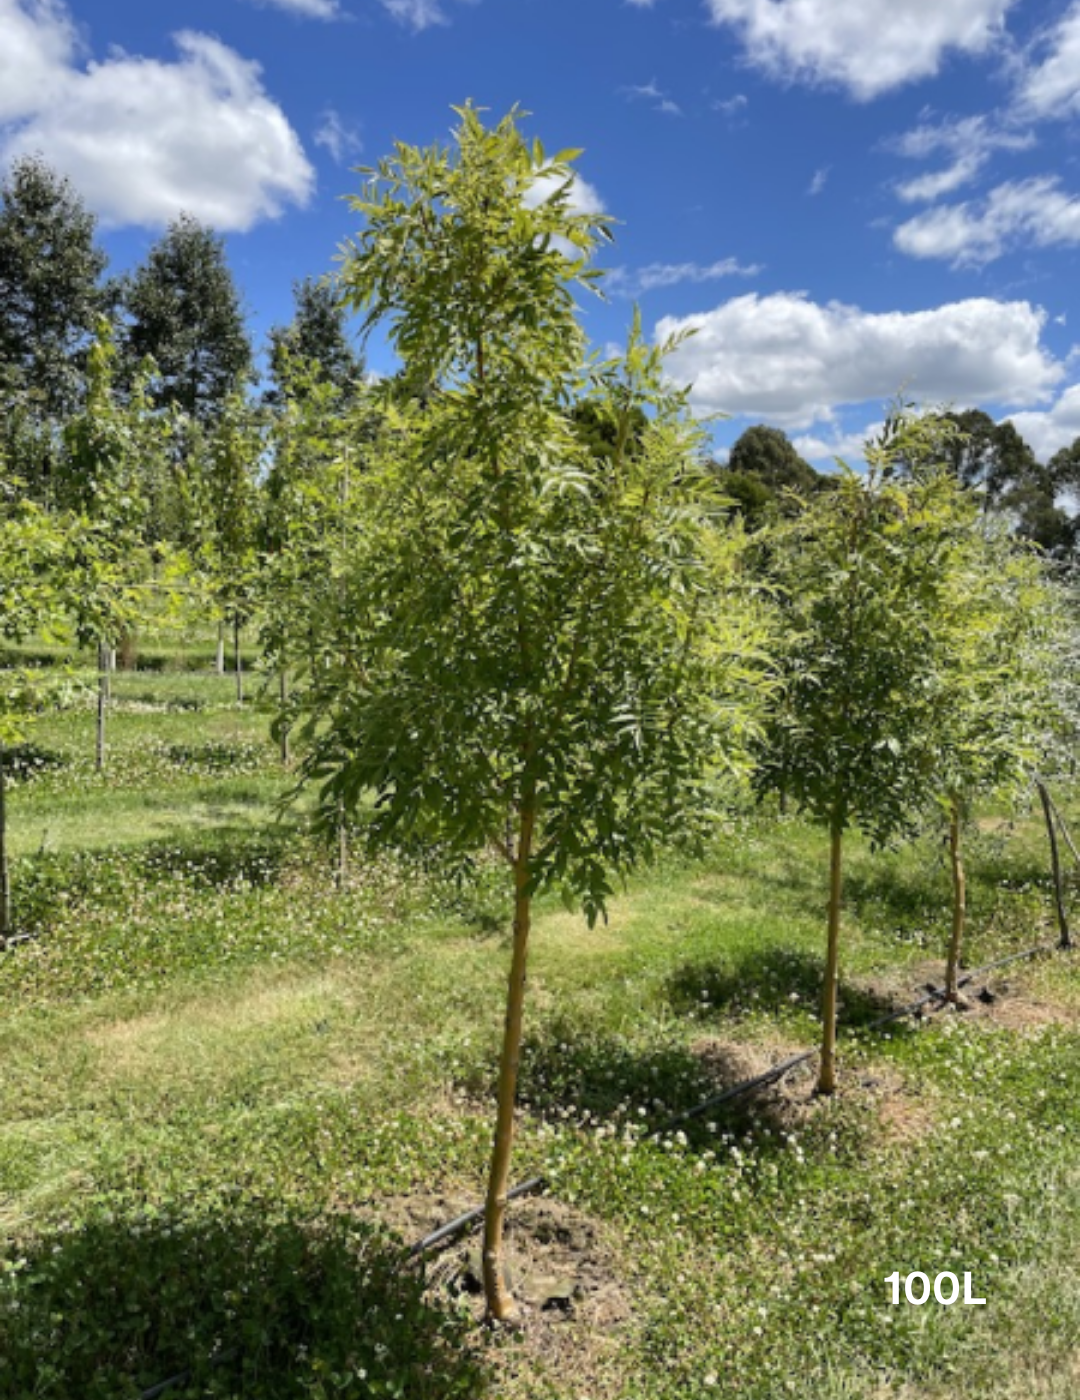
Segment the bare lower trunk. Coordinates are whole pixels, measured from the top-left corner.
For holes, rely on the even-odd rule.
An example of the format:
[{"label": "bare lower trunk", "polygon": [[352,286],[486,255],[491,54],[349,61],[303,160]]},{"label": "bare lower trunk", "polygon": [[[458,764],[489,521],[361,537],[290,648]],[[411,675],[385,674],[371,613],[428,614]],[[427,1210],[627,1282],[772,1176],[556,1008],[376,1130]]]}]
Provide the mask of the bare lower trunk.
[{"label": "bare lower trunk", "polygon": [[961,806],[959,798],[953,797],[951,805],[949,845],[953,892],[952,926],[946,970],[945,988],[947,1000],[954,1003],[958,1002],[958,972],[966,915],[966,881],[961,850]]},{"label": "bare lower trunk", "polygon": [[243,704],[244,699],[242,659],[240,646],[241,626],[239,619],[235,619],[233,628],[234,656],[234,665],[236,685],[236,696],[238,704]]},{"label": "bare lower trunk", "polygon": [[6,757],[4,749],[0,744],[0,948],[6,948],[9,936],[13,933],[7,843],[6,783]]},{"label": "bare lower trunk", "polygon": [[290,754],[289,731],[285,716],[285,711],[288,700],[288,681],[287,672],[283,665],[279,673],[279,697],[281,713],[280,746],[280,757],[283,765],[288,766],[290,762]]},{"label": "bare lower trunk", "polygon": [[225,624],[223,619],[218,625],[218,631],[216,652],[215,669],[217,675],[222,676],[225,674]]},{"label": "bare lower trunk", "polygon": [[105,765],[106,743],[106,715],[109,696],[109,673],[108,664],[109,652],[107,646],[99,643],[98,652],[99,686],[98,685],[95,768],[101,772]]},{"label": "bare lower trunk", "polygon": [[835,818],[831,825],[830,889],[828,912],[828,941],[822,1005],[823,1036],[817,1092],[821,1094],[832,1094],[836,1087],[836,1035],[840,918],[842,887],[842,824]]},{"label": "bare lower trunk", "polygon": [[348,833],[344,804],[339,802],[337,814],[337,833],[338,837],[337,856],[337,863],[335,875],[335,883],[338,890],[343,890],[347,882],[349,860]]},{"label": "bare lower trunk", "polygon": [[1042,804],[1049,840],[1055,904],[1060,937],[1060,946],[1067,949],[1071,947],[1072,941],[1065,907],[1064,888],[1052,802],[1044,783],[1036,778],[1035,783]]},{"label": "bare lower trunk", "polygon": [[515,894],[512,961],[509,980],[503,1044],[500,1062],[496,1126],[486,1202],[483,1250],[483,1277],[488,1316],[495,1321],[513,1321],[519,1311],[506,1283],[503,1256],[503,1233],[510,1177],[510,1166],[514,1129],[514,1115],[522,1033],[526,970],[531,913],[530,862],[535,813],[531,802],[523,806],[520,816],[519,840],[514,865]]}]

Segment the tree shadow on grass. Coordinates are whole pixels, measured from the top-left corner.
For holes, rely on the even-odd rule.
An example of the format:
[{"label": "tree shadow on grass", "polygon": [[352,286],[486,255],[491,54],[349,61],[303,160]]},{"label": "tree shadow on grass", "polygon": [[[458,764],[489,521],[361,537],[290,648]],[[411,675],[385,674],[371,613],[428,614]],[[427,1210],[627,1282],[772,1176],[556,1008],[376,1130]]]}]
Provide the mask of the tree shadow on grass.
[{"label": "tree shadow on grass", "polygon": [[132,888],[184,876],[198,888],[207,889],[241,883],[260,888],[275,883],[294,852],[295,828],[284,825],[258,830],[232,824],[184,838],[169,837],[122,850],[47,852],[19,860],[13,881],[15,923],[19,929],[38,934],[48,929],[60,915],[84,904],[123,904]]},{"label": "tree shadow on grass", "polygon": [[[776,1015],[796,1007],[817,1011],[820,1004],[824,973],[823,959],[806,951],[773,946],[754,950],[738,958],[688,963],[675,970],[665,984],[671,1007],[683,1014],[693,1011],[703,1023],[742,1017],[751,1014]],[[841,978],[838,991],[838,1021],[841,1026],[860,1027],[889,1012],[899,1009],[900,1003]]]},{"label": "tree shadow on grass", "polygon": [[[517,1102],[529,1113],[548,1122],[576,1124],[590,1130],[605,1125],[618,1130],[628,1124],[647,1135],[739,1083],[750,1080],[787,1057],[782,1051],[709,1041],[694,1045],[644,1045],[615,1034],[559,1019],[522,1046]],[[808,1101],[813,1084],[812,1065],[795,1073],[781,1096],[766,1087],[677,1124],[691,1147],[714,1147],[717,1132],[742,1133],[749,1125],[779,1127],[789,1124],[791,1100]],[[464,1085],[472,1094],[492,1098],[497,1070],[493,1061],[465,1076]],[[779,1136],[760,1141],[765,1156],[780,1147]]]},{"label": "tree shadow on grass", "polygon": [[422,1275],[403,1266],[403,1250],[371,1226],[339,1214],[313,1220],[247,1205],[227,1204],[221,1210],[147,1210],[115,1216],[100,1209],[82,1224],[41,1236],[31,1247],[9,1252],[16,1265],[0,1273],[0,1397],[53,1396],[82,1400],[132,1400],[171,1377],[184,1377],[163,1394],[291,1400],[295,1397],[396,1397],[400,1400],[471,1400],[491,1393],[486,1374],[471,1345],[467,1320],[442,1311],[425,1298]]}]

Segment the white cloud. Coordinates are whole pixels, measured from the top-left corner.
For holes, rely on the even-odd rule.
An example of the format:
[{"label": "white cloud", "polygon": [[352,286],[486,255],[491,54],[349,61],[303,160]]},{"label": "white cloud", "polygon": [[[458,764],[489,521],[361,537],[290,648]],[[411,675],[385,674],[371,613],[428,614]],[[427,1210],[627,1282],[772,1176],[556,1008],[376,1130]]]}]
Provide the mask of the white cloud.
[{"label": "white cloud", "polygon": [[802,457],[813,464],[834,468],[837,459],[854,468],[865,461],[864,453],[866,441],[879,435],[884,427],[884,420],[876,420],[860,430],[844,433],[835,432],[826,437],[813,433],[799,435],[792,438],[792,444]]},{"label": "white cloud", "polygon": [[[573,174],[570,178],[570,193],[569,206],[572,213],[605,213],[605,205],[599,193],[594,186],[578,174]],[[534,209],[558,192],[566,182],[551,173],[542,173],[533,183],[524,196],[525,205]]]},{"label": "white cloud", "polygon": [[1001,37],[1004,17],[1016,0],[706,0],[714,23],[733,26],[740,34],[751,62],[777,78],[841,86],[859,100],[867,100],[912,81],[936,74],[949,51],[977,54],[989,50]]},{"label": "white cloud", "polygon": [[832,415],[840,405],[889,400],[900,390],[924,400],[1029,404],[1044,398],[1065,372],[1039,343],[1046,313],[1026,302],[1000,302],[980,297],[917,312],[872,313],[836,301],[820,305],[797,293],[739,296],[706,313],[659,321],[657,340],[686,329],[697,332],[672,355],[668,369],[675,380],[693,384],[692,399],[702,410],[761,416],[781,425],[803,428]]},{"label": "white cloud", "polygon": [[681,108],[665,93],[661,90],[654,79],[643,85],[627,85],[619,90],[630,100],[646,100],[652,103],[655,110],[667,115],[682,115]]},{"label": "white cloud", "polygon": [[65,83],[76,52],[75,30],[69,15],[62,5],[52,0],[0,0],[0,112],[0,122],[17,119],[53,100]]},{"label": "white cloud", "polygon": [[983,200],[935,207],[900,225],[894,232],[894,246],[913,257],[946,259],[956,266],[982,266],[1017,246],[1045,247],[1080,243],[1080,202],[1061,189],[1057,176],[1041,176],[998,185]]},{"label": "white cloud", "polygon": [[1052,406],[1045,410],[1029,410],[1008,415],[1020,434],[1029,444],[1040,461],[1047,462],[1060,448],[1070,446],[1080,435],[1080,384],[1073,384],[1064,390]]},{"label": "white cloud", "polygon": [[701,283],[730,276],[747,277],[756,275],[764,269],[758,264],[742,265],[734,258],[728,257],[706,265],[690,262],[675,264],[652,263],[632,272],[622,268],[611,269],[605,280],[606,287],[617,295],[631,297],[656,289],[667,288],[684,282]]},{"label": "white cloud", "polygon": [[961,118],[947,118],[937,122],[925,120],[888,144],[897,155],[919,161],[941,154],[948,162],[943,168],[915,177],[898,185],[897,194],[905,202],[932,201],[974,180],[996,150],[1017,151],[1031,148],[1035,139],[1032,133],[1003,128],[995,124],[984,114]]},{"label": "white cloud", "polygon": [[816,170],[807,189],[807,194],[811,196],[818,196],[823,190],[827,182],[830,172],[830,167],[826,166]]},{"label": "white cloud", "polygon": [[20,5],[0,0],[0,18],[18,20],[14,32],[37,39],[36,53],[44,79],[38,91],[19,90],[0,85],[7,98],[9,126],[0,145],[0,157],[7,160],[36,152],[69,177],[106,224],[161,225],[185,210],[222,231],[246,230],[259,220],[279,214],[287,203],[305,204],[313,188],[313,170],[284,112],[263,90],[259,66],[210,36],[188,31],[174,36],[179,58],[170,63],[117,52],[104,62],[90,62],[84,70],[74,66],[74,48],[61,42],[68,16],[57,4]]},{"label": "white cloud", "polygon": [[363,142],[356,127],[346,122],[334,108],[327,108],[323,115],[322,121],[313,138],[315,144],[326,149],[336,163],[340,164],[351,154],[360,152],[363,148]]},{"label": "white cloud", "polygon": [[449,24],[449,20],[439,0],[380,0],[383,7],[394,19],[417,32],[422,31],[432,26]]},{"label": "white cloud", "polygon": [[303,16],[327,20],[336,18],[342,13],[338,0],[254,0],[258,5],[277,8]]},{"label": "white cloud", "polygon": [[1015,100],[1019,111],[1026,116],[1039,119],[1062,118],[1080,113],[1080,0],[1075,0],[1068,12],[1040,36],[1026,57],[1016,91]]},{"label": "white cloud", "polygon": [[720,112],[729,117],[737,117],[748,105],[748,99],[745,94],[738,93],[727,99],[716,99],[711,104],[713,110]]}]

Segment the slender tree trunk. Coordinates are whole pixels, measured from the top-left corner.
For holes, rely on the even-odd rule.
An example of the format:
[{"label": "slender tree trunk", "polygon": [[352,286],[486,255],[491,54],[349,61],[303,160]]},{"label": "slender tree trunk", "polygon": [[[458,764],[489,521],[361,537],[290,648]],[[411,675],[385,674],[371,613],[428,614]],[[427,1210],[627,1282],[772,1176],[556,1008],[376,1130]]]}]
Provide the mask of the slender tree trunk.
[{"label": "slender tree trunk", "polygon": [[951,803],[949,844],[953,892],[952,927],[947,962],[945,988],[947,1000],[955,1004],[959,1001],[958,976],[960,956],[966,916],[966,880],[961,849],[961,827],[962,809],[959,797],[953,796]]},{"label": "slender tree trunk", "polygon": [[289,731],[284,714],[288,699],[288,679],[286,669],[283,664],[279,672],[279,698],[281,711],[280,752],[281,761],[284,766],[288,766],[290,762],[290,754]]},{"label": "slender tree trunk", "polygon": [[822,1003],[823,1036],[817,1092],[824,1095],[832,1094],[836,1087],[836,1040],[840,918],[842,887],[842,844],[843,828],[839,818],[834,818],[830,827],[830,887],[828,913],[828,936],[826,964]]},{"label": "slender tree trunk", "polygon": [[238,616],[234,621],[233,629],[234,655],[234,665],[236,684],[236,695],[238,704],[243,704],[244,699],[242,659],[240,642],[241,634],[241,625]]},{"label": "slender tree trunk", "polygon": [[344,803],[339,800],[337,814],[337,833],[338,837],[337,854],[337,862],[335,874],[335,885],[339,891],[343,890],[347,881],[349,861],[348,833]]},{"label": "slender tree trunk", "polygon": [[109,696],[109,676],[108,661],[109,649],[104,643],[100,643],[98,649],[98,659],[99,679],[97,704],[96,749],[95,767],[97,771],[102,771],[105,765],[106,745],[106,715]]},{"label": "slender tree trunk", "polygon": [[514,1115],[521,1046],[527,958],[531,916],[530,863],[535,815],[534,799],[528,799],[521,811],[518,846],[514,863],[515,902],[514,907],[513,948],[498,1085],[496,1125],[486,1203],[483,1248],[483,1276],[488,1316],[495,1321],[513,1321],[518,1315],[517,1306],[506,1285],[503,1258],[503,1233],[510,1177],[510,1166],[514,1129]]},{"label": "slender tree trunk", "polygon": [[222,676],[225,674],[225,623],[223,618],[218,624],[218,630],[216,654],[215,669],[217,675]]},{"label": "slender tree trunk", "polygon": [[12,921],[11,898],[7,844],[6,779],[6,756],[4,746],[0,743],[0,949],[6,948],[8,939],[13,931]]},{"label": "slender tree trunk", "polygon": [[1060,947],[1067,949],[1073,946],[1065,906],[1063,878],[1061,870],[1056,828],[1053,813],[1053,805],[1045,785],[1041,779],[1035,778],[1035,784],[1042,804],[1049,840],[1056,912],[1060,936]]}]

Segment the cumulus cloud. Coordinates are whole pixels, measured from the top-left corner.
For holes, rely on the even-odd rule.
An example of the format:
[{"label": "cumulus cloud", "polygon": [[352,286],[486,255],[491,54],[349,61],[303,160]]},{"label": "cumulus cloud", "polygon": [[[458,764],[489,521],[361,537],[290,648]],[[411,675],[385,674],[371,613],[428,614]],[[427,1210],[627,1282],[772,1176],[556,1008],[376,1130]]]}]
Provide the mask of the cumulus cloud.
[{"label": "cumulus cloud", "polygon": [[0,106],[0,122],[17,119],[49,103],[60,91],[68,77],[77,49],[74,27],[66,9],[54,0],[0,0]]},{"label": "cumulus cloud", "polygon": [[622,268],[612,269],[607,275],[605,286],[617,295],[632,297],[657,289],[668,288],[685,282],[700,283],[732,276],[747,277],[756,275],[763,270],[760,264],[740,264],[735,258],[729,257],[707,264],[688,262],[676,264],[653,263],[632,271]]},{"label": "cumulus cloud", "polygon": [[[288,203],[304,205],[313,190],[313,170],[282,109],[264,92],[259,66],[210,36],[185,30],[174,37],[179,58],[171,63],[121,53],[78,68],[67,13],[57,4],[0,0],[0,22],[13,22],[25,62],[35,64],[43,79],[37,90],[9,86],[1,69],[0,80],[9,125],[0,144],[0,156],[8,160],[37,151],[72,181],[106,224],[162,225],[184,210],[224,231],[245,230],[261,219],[279,214]],[[7,64],[11,55],[6,39],[0,64]]]},{"label": "cumulus cloud", "polygon": [[692,384],[692,398],[699,409],[763,417],[782,426],[801,428],[830,417],[842,405],[888,400],[900,390],[929,401],[1037,403],[1060,381],[1064,371],[1039,343],[1046,313],[1026,302],[1000,302],[986,298],[970,299],[916,312],[871,313],[836,301],[821,305],[798,293],[738,296],[707,313],[662,319],[655,330],[658,340],[683,331],[695,332],[672,356],[668,366],[674,380]]},{"label": "cumulus cloud", "polygon": [[1060,448],[1070,446],[1080,435],[1080,384],[1073,384],[1065,389],[1053,405],[1044,410],[1026,410],[1009,415],[1017,430],[1032,448],[1040,461],[1047,462]]},{"label": "cumulus cloud", "polygon": [[[570,180],[570,210],[574,213],[605,213],[605,205],[597,189],[580,175],[574,173]],[[535,208],[558,192],[566,182],[550,172],[539,175],[524,196],[524,202],[528,207]]]},{"label": "cumulus cloud", "polygon": [[793,437],[792,444],[801,457],[812,463],[821,466],[834,466],[837,459],[854,468],[865,461],[864,451],[867,440],[877,437],[884,428],[884,420],[878,420],[867,424],[862,430],[847,432],[834,432],[824,436],[818,433],[808,433]]},{"label": "cumulus cloud", "polygon": [[897,155],[914,160],[924,160],[940,155],[948,162],[945,166],[901,183],[897,187],[897,195],[906,202],[932,201],[969,183],[981,172],[996,150],[1017,151],[1030,148],[1035,141],[1034,134],[1000,126],[983,114],[960,118],[947,118],[939,121],[925,120],[888,144]]},{"label": "cumulus cloud", "polygon": [[1019,112],[1029,117],[1039,119],[1065,118],[1080,113],[1080,0],[1075,0],[1066,14],[1040,35],[1025,58],[1014,98]]},{"label": "cumulus cloud", "polygon": [[859,100],[869,100],[909,82],[936,74],[949,52],[983,54],[1001,39],[1005,14],[1018,0],[861,0],[842,3],[838,0],[705,0],[715,24],[733,27],[739,34],[752,64],[781,79],[839,86]]},{"label": "cumulus cloud", "polygon": [[914,257],[946,259],[954,266],[983,266],[1019,245],[1042,247],[1080,243],[1080,206],[1075,197],[1062,190],[1058,176],[1041,176],[998,185],[982,200],[934,207],[900,225],[894,232],[894,244],[901,251]]}]

